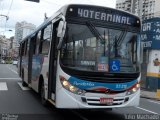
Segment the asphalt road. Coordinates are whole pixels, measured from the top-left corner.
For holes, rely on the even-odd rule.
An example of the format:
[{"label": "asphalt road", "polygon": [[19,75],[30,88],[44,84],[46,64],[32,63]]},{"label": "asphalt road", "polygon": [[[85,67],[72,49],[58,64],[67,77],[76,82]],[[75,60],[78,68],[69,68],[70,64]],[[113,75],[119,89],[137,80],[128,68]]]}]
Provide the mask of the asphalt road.
[{"label": "asphalt road", "polygon": [[[21,79],[18,77],[17,70],[16,66],[7,64],[0,64],[0,120],[14,120],[26,120],[62,120],[66,119],[75,120],[152,120],[150,119],[156,120],[160,120],[160,101],[156,101],[143,98],[140,99],[140,106],[138,107],[122,108],[115,108],[111,111],[103,110],[105,111],[91,110],[60,110],[53,107],[54,106],[45,107],[41,104],[40,100],[39,95],[32,90],[27,88],[22,88],[20,87],[21,83]],[[9,118],[10,119],[5,119],[5,118]]]}]

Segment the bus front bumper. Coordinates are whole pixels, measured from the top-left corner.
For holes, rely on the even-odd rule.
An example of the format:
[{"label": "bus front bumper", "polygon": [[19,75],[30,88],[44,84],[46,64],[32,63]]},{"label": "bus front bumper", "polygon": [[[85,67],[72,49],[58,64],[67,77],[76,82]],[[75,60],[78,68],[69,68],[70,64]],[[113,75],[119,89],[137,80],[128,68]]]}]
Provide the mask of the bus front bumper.
[{"label": "bus front bumper", "polygon": [[[126,94],[125,92],[123,93],[112,95],[105,94],[93,93],[85,93],[85,95],[77,95],[70,92],[63,88],[62,88],[58,90],[56,94],[56,106],[57,108],[80,109],[91,109],[111,108],[122,107],[137,106],[139,105],[140,93],[140,89],[136,92],[135,93],[128,96],[124,95]],[[100,98],[113,98],[113,103],[111,104],[104,104],[100,103]]]}]

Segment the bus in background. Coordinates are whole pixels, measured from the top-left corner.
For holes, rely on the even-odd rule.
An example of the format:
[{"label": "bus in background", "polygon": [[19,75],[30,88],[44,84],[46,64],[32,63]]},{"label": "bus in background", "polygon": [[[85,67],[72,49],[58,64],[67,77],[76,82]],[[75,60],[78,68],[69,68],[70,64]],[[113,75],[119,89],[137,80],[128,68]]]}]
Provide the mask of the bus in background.
[{"label": "bus in background", "polygon": [[28,86],[40,94],[42,103],[45,105],[48,101],[53,104],[57,108],[71,108],[78,109],[83,108],[87,109],[102,108],[109,108],[133,106],[139,106],[140,90],[140,84],[139,84],[141,75],[140,70],[140,29],[141,27],[139,18],[129,13],[114,9],[100,6],[74,4],[70,4],[63,7],[47,20],[32,33],[22,40],[20,44],[20,52],[19,75],[21,76],[23,85]]}]

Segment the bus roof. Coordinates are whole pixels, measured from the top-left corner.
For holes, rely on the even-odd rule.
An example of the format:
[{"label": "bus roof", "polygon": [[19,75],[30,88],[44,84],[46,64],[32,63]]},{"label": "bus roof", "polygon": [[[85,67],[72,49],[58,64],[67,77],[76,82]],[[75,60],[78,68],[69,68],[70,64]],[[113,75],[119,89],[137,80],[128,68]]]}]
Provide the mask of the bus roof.
[{"label": "bus roof", "polygon": [[69,9],[70,8],[75,7],[79,8],[78,7],[86,8],[90,9],[88,8],[97,9],[109,10],[114,11],[120,14],[123,14],[134,17],[136,19],[140,20],[139,17],[131,13],[125,11],[119,10],[116,9],[103,6],[92,5],[82,4],[68,4],[63,6],[59,9],[59,10],[46,20],[31,33],[24,38],[21,42],[25,41],[26,39],[30,37],[30,38],[34,36],[37,32],[38,31],[40,30],[49,23],[55,18],[60,15],[66,16],[67,14],[68,16],[67,12]]}]

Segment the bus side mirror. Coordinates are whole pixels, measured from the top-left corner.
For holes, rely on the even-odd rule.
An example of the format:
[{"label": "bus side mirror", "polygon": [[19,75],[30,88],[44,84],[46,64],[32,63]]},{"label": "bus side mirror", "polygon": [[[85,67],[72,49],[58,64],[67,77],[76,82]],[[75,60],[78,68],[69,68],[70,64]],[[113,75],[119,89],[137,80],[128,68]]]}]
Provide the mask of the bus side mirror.
[{"label": "bus side mirror", "polygon": [[58,29],[57,33],[57,37],[61,38],[59,40],[59,42],[57,48],[58,49],[60,49],[63,41],[64,33],[65,35],[66,26],[66,22],[64,21],[60,21],[58,27],[57,31]]},{"label": "bus side mirror", "polygon": [[60,38],[64,37],[64,35],[66,27],[66,22],[64,21],[60,21],[58,26],[57,33],[57,37],[61,37]]}]

